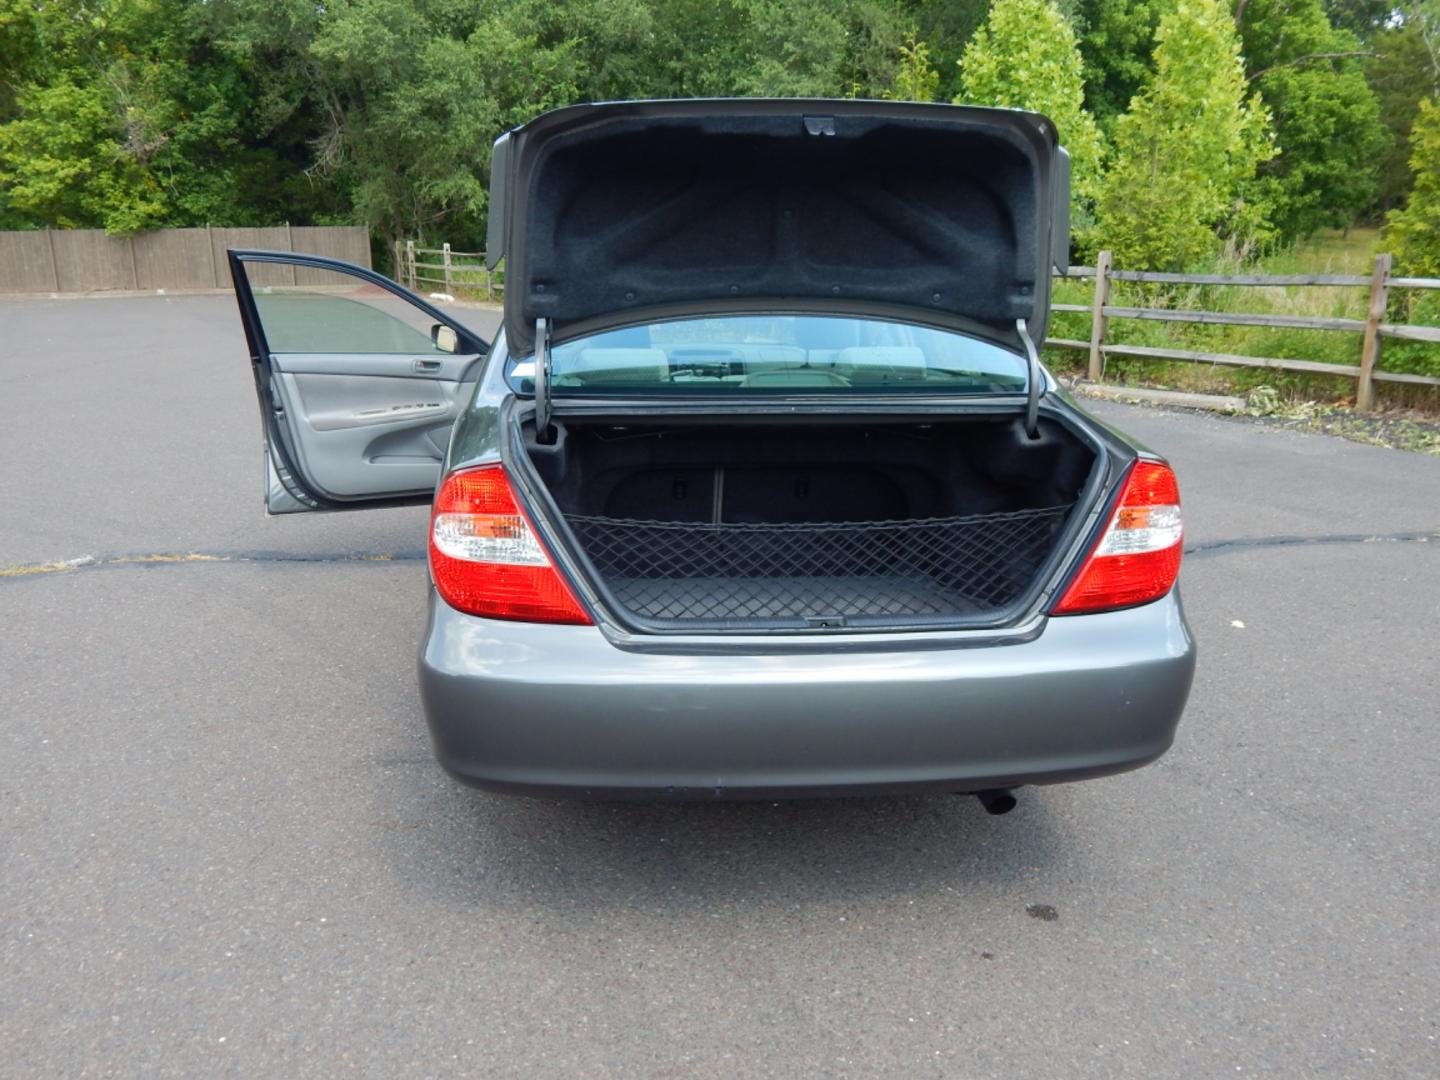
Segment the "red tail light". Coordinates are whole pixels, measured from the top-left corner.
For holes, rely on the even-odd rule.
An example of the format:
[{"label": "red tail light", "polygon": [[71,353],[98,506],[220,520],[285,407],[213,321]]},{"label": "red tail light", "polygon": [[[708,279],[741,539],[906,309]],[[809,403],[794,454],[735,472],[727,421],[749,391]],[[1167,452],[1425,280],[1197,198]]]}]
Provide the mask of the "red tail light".
[{"label": "red tail light", "polygon": [[1051,610],[1057,615],[1102,611],[1139,605],[1162,597],[1172,588],[1180,569],[1183,535],[1178,483],[1168,464],[1142,460],[1135,463],[1125,481],[1119,501],[1103,535],[1058,603]]},{"label": "red tail light", "polygon": [[445,478],[433,505],[429,544],[429,560],[432,576],[439,593],[450,606],[470,614],[499,619],[553,623],[588,624],[592,621],[559,575],[517,503],[502,466],[490,465],[453,473]]}]

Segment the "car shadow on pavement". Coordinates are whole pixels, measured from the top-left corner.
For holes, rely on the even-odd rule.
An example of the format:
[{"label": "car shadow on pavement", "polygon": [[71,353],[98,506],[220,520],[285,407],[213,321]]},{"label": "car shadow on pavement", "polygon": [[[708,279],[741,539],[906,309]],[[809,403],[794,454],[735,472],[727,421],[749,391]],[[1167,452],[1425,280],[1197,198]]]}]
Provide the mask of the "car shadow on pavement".
[{"label": "car shadow on pavement", "polygon": [[996,886],[1017,885],[1053,871],[1055,863],[1074,859],[1074,848],[1043,789],[1024,789],[1017,809],[1005,817],[989,817],[972,796],[930,796],[721,803],[590,802],[516,798],[468,790],[452,785],[427,791],[428,821],[414,825],[430,835],[422,845],[412,833],[389,853],[410,885],[430,895],[481,905],[516,902],[536,907],[700,907],[711,910],[765,901],[795,904],[972,892],[992,897]]}]

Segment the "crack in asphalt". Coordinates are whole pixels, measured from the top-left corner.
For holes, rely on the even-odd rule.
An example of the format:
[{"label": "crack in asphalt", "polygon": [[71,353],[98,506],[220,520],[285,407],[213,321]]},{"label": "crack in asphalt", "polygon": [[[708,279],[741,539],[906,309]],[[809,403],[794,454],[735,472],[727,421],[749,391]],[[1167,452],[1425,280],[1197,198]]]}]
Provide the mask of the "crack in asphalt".
[{"label": "crack in asphalt", "polygon": [[[187,551],[137,552],[86,555],[68,560],[0,566],[0,580],[13,580],[113,567],[147,567],[218,563],[383,563],[423,561],[426,557],[424,549],[404,549],[395,551],[299,552],[265,549],[204,549]],[[1243,550],[1280,547],[1352,544],[1423,543],[1440,540],[1440,529],[1390,533],[1344,533],[1303,536],[1286,535],[1201,541],[1184,548],[1186,556],[1204,558]]]},{"label": "crack in asphalt", "polygon": [[0,567],[0,579],[23,578],[119,566],[152,566],[234,562],[251,563],[381,563],[417,561],[425,559],[425,552],[419,549],[390,552],[294,552],[260,549],[221,549],[165,552],[137,552],[87,555],[69,560],[15,565]]},{"label": "crack in asphalt", "polygon": [[1184,547],[1184,555],[1202,557],[1239,550],[1277,547],[1352,544],[1405,543],[1425,543],[1440,539],[1440,529],[1410,532],[1400,532],[1380,534],[1366,533],[1325,534],[1309,536],[1282,535],[1265,537],[1224,539],[1201,542]]}]

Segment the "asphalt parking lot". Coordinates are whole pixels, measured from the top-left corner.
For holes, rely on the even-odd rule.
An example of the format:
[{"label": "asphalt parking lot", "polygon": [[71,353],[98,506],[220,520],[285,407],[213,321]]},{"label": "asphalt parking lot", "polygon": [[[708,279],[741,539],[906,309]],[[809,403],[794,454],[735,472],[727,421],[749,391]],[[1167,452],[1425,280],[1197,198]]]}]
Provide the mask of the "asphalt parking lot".
[{"label": "asphalt parking lot", "polygon": [[424,603],[423,508],[264,519],[255,399],[232,299],[207,296],[0,302],[0,1071],[5,1076],[870,1075],[913,1076],[1435,1076],[1440,1070],[1440,460],[1206,416],[1100,404],[1093,411],[1172,457],[1187,505],[1184,596],[1202,655],[1177,747],[1155,767],[1089,784],[1025,791],[1011,816],[988,819],[973,799],[948,797],[760,804],[611,805],[519,800],[459,788],[432,764],[413,677]]}]

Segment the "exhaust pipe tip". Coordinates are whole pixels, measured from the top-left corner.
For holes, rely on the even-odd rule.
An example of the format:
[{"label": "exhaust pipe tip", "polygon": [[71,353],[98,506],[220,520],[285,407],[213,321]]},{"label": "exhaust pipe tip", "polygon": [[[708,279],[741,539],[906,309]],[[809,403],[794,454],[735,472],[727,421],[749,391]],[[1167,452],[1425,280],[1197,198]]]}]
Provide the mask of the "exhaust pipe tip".
[{"label": "exhaust pipe tip", "polygon": [[1007,814],[1017,806],[1017,798],[1011,789],[986,789],[974,793],[987,814],[994,816]]}]

